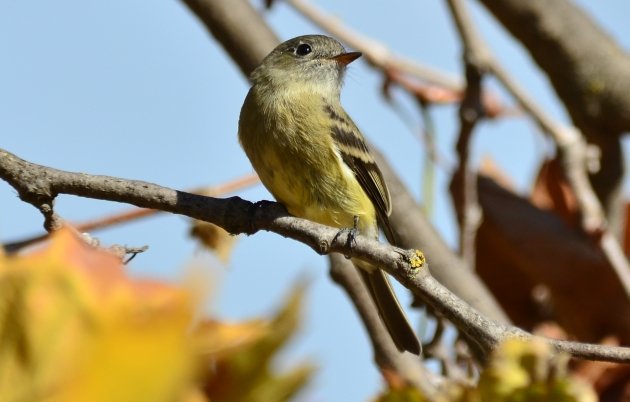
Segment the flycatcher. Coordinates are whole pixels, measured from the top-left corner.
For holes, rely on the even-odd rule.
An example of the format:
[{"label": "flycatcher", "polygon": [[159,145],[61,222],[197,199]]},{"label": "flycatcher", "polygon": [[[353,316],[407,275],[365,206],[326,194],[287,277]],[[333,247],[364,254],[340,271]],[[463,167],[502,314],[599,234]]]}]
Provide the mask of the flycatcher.
[{"label": "flycatcher", "polygon": [[[361,234],[377,240],[379,225],[391,244],[395,240],[388,218],[391,210],[390,196],[381,173],[369,151],[361,133],[340,104],[340,93],[346,66],[362,55],[358,52],[347,52],[337,40],[323,35],[307,35],[288,40],[274,49],[251,75],[253,84],[244,102],[239,119],[239,141],[264,185],[279,202],[293,215],[338,228],[356,227]],[[383,271],[367,263],[353,259],[353,263],[359,268],[385,325],[399,350],[419,354],[421,349],[418,339],[408,322]]]}]

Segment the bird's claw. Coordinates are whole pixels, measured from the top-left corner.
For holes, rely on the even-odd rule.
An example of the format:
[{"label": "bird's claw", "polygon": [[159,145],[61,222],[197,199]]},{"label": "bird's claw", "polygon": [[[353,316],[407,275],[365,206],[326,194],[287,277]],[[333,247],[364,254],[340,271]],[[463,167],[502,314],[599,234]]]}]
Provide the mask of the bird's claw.
[{"label": "bird's claw", "polygon": [[[349,247],[350,251],[356,246],[356,237],[358,233],[358,225],[359,217],[354,215],[353,227],[349,228],[341,228],[335,236],[333,241],[335,241],[343,234],[347,233],[346,246]],[[351,255],[344,254],[345,259],[351,259]]]}]

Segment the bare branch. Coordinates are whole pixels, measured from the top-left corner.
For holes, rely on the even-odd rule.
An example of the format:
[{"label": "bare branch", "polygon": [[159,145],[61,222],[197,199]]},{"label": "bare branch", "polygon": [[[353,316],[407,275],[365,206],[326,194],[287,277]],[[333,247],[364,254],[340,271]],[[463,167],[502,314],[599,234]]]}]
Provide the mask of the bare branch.
[{"label": "bare branch", "polygon": [[469,168],[469,151],[473,130],[484,114],[481,84],[484,72],[484,66],[479,59],[483,57],[482,48],[479,39],[471,28],[470,18],[460,6],[461,2],[449,0],[448,4],[463,44],[463,59],[467,86],[459,111],[460,129],[456,146],[457,153],[459,157],[459,166],[452,179],[451,188],[460,226],[460,248],[462,257],[473,270],[475,266],[476,234],[482,219],[482,212],[477,195],[476,176]]},{"label": "bare branch", "polygon": [[243,233],[252,234],[259,230],[267,230],[304,243],[320,254],[339,253],[367,261],[384,269],[434,309],[452,322],[462,332],[475,341],[481,350],[489,354],[501,341],[514,336],[526,339],[539,338],[551,343],[557,350],[571,353],[574,357],[630,363],[630,348],[593,345],[559,341],[536,337],[517,328],[500,324],[485,317],[452,293],[431,276],[421,253],[416,250],[402,250],[358,235],[353,245],[348,242],[347,233],[306,220],[289,216],[281,205],[273,202],[261,202],[254,204],[236,197],[221,199],[206,197],[174,190],[146,182],[62,171],[28,162],[0,148],[0,177],[16,189],[21,199],[34,204],[32,200],[64,194],[127,203],[144,208],[151,208],[183,215],[213,223],[234,234]]},{"label": "bare branch", "polygon": [[[527,50],[538,65],[544,72],[569,113],[575,125],[588,140],[599,147],[601,154],[601,166],[591,175],[591,181],[598,198],[603,206],[614,234],[620,234],[622,223],[621,184],[624,173],[624,158],[620,140],[621,134],[630,131],[630,54],[623,49],[574,2],[569,0],[539,1],[506,0],[502,1],[479,0]],[[583,156],[579,154],[566,156],[568,164],[582,162]],[[568,133],[576,149],[584,146],[582,138],[574,139],[575,135]],[[594,218],[599,219],[598,215],[601,208],[596,207],[591,211],[584,209],[585,214],[592,213]],[[596,227],[598,221],[585,216],[586,223]],[[582,207],[589,200],[581,199]]]},{"label": "bare branch", "polygon": [[[155,215],[161,211],[150,209],[140,209],[134,208],[134,209],[87,221],[75,223],[69,223],[80,232],[90,232],[137,220]],[[260,182],[257,174],[250,174],[217,186],[199,188],[188,190],[192,193],[213,196],[220,196]],[[9,253],[14,253],[25,247],[32,245],[47,239],[50,234],[43,234],[16,241],[9,242],[3,245],[5,251]]]},{"label": "bare branch", "polygon": [[574,2],[567,0],[555,0],[551,2],[537,0],[524,2],[520,0],[479,0],[494,15],[515,38],[521,41],[536,62],[546,73],[560,98],[566,106],[576,125],[587,135],[614,136],[630,131],[630,55],[626,52],[600,27],[582,10]]},{"label": "bare branch", "polygon": [[480,38],[470,20],[466,15],[465,7],[462,0],[449,0],[452,12],[459,16],[455,18],[456,23],[469,52],[474,53],[471,57],[480,68],[494,74],[503,85],[514,97],[523,109],[529,113],[542,130],[550,135],[556,144],[562,157],[565,174],[578,202],[582,216],[582,228],[589,234],[601,234],[599,245],[616,272],[628,296],[630,297],[630,266],[618,242],[609,230],[603,209],[590,183],[588,176],[588,169],[592,164],[592,156],[581,133],[574,127],[567,127],[555,121],[537,105],[507,72],[502,68],[500,64],[493,56],[489,48]]},{"label": "bare branch", "polygon": [[219,41],[239,67],[245,76],[249,75],[260,62],[279,42],[277,37],[260,17],[249,1],[217,0],[182,0],[202,21],[211,34]]}]

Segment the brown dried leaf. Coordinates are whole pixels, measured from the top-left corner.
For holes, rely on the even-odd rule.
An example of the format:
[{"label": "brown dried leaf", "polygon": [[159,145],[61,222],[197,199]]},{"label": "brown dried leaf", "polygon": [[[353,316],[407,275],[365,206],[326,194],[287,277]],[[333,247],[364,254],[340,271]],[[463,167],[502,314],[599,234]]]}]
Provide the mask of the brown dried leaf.
[{"label": "brown dried leaf", "polygon": [[[477,234],[477,272],[515,323],[520,326],[529,329],[544,321],[555,321],[571,336],[581,340],[594,342],[612,334],[619,336],[623,343],[630,343],[630,303],[615,273],[590,238],[573,230],[553,212],[538,208],[525,199],[516,195],[488,178],[479,177],[478,194],[484,217]],[[549,295],[542,304],[539,298],[535,298],[535,290],[541,284],[548,289]]]},{"label": "brown dried leaf", "polygon": [[190,236],[196,239],[205,247],[214,253],[218,257],[220,261],[227,264],[228,263],[234,246],[236,241],[237,237],[230,234],[222,228],[211,223],[195,220],[194,219],[190,232]]},{"label": "brown dried leaf", "polygon": [[561,163],[557,156],[553,159],[549,159],[543,162],[541,166],[534,185],[530,199],[534,205],[542,209],[552,211],[558,215],[570,228],[575,229],[580,228],[580,222],[578,206],[574,193],[566,179]]}]

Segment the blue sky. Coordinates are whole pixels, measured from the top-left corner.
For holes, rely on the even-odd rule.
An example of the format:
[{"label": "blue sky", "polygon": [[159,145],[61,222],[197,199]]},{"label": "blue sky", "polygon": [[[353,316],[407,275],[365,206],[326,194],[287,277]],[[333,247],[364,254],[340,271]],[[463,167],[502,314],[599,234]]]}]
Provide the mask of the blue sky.
[{"label": "blue sky", "polygon": [[[104,2],[69,0],[46,2],[0,0],[0,146],[30,161],[62,169],[144,180],[179,189],[223,183],[252,171],[236,140],[237,118],[248,86],[244,77],[194,16],[179,1],[111,0]],[[302,400],[366,400],[381,387],[381,380],[371,361],[371,353],[364,332],[343,294],[328,279],[326,261],[302,245],[267,232],[240,238],[229,266],[224,267],[187,238],[188,220],[180,216],[164,215],[96,233],[104,244],[150,245],[150,250],[135,260],[130,268],[135,275],[177,280],[189,265],[199,265],[212,272],[216,285],[209,309],[225,319],[243,319],[270,313],[298,279],[309,278],[310,284],[303,331],[282,357],[280,368],[302,359],[311,359],[320,366],[319,374]],[[372,2],[320,0],[316,3],[351,27],[382,42],[395,51],[456,75],[460,72],[460,47],[443,1],[382,1]],[[345,107],[367,137],[387,155],[393,165],[420,201],[424,154],[421,144],[399,117],[379,96],[380,77],[361,60],[351,65],[342,98]],[[488,154],[510,176],[521,191],[527,189],[540,159],[550,151],[549,143],[526,118],[515,118],[483,123],[474,138],[473,155],[475,163]],[[474,20],[502,62],[550,113],[563,122],[569,121],[546,81],[519,46],[474,2]],[[31,206],[22,203],[7,184],[0,181],[0,242],[40,232],[42,219]],[[622,0],[598,2],[579,1],[626,49],[630,48],[629,3]],[[63,196],[57,199],[56,210],[69,221],[81,221],[128,209],[125,205]],[[449,172],[437,167],[436,208],[430,218],[449,243],[456,244],[456,233],[450,201],[446,195]],[[302,34],[322,32],[279,1],[274,9],[264,14],[282,40]],[[433,108],[438,146],[451,162],[457,125],[455,106]],[[249,200],[271,199],[262,185],[237,194]],[[403,92],[394,92],[402,108],[420,124],[415,108]],[[501,90],[490,80],[489,86]]]}]

